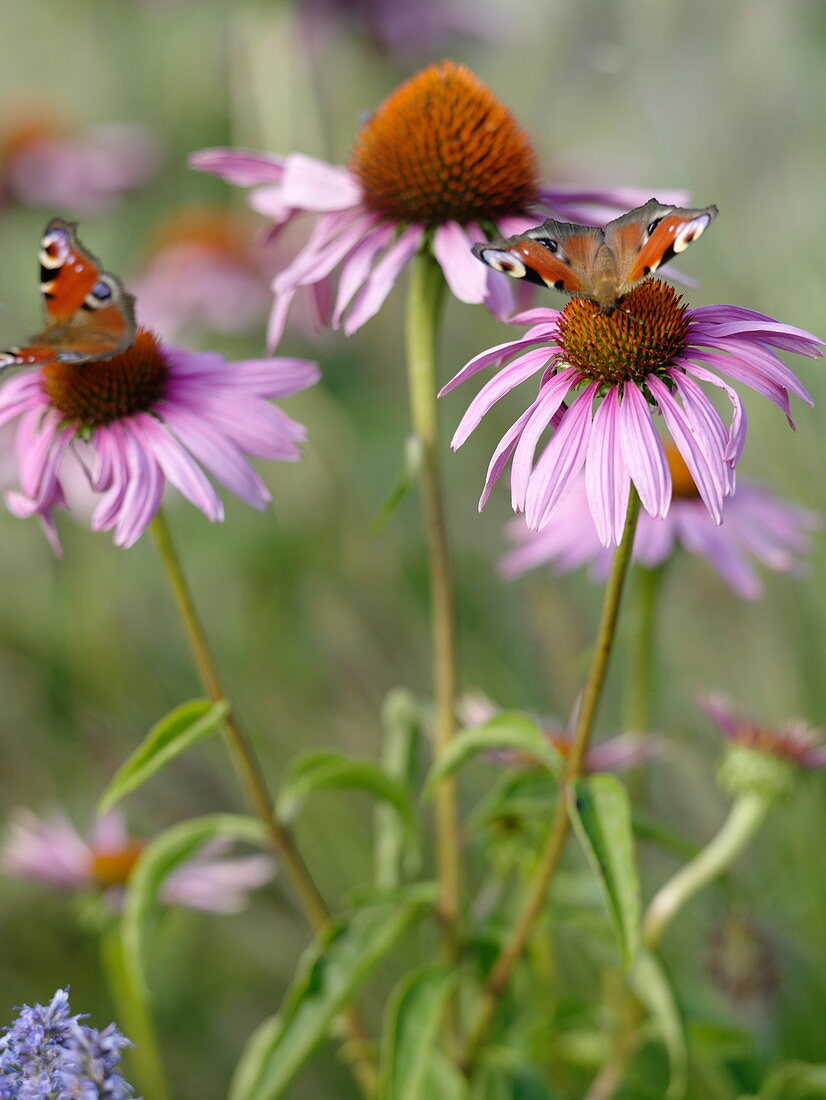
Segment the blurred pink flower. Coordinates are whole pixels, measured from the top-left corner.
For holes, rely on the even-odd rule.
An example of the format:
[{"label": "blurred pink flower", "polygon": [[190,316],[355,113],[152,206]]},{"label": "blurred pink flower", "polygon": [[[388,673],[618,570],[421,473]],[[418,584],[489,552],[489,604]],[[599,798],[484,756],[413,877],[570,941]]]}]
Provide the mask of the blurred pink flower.
[{"label": "blurred pink flower", "polygon": [[243,332],[265,319],[270,299],[271,263],[254,228],[245,218],[223,207],[201,207],[177,211],[165,221],[155,236],[147,262],[129,285],[136,296],[139,322],[166,340],[177,339],[182,331],[194,328],[228,333]]},{"label": "blurred pink flower", "polygon": [[300,0],[299,11],[312,48],[334,47],[344,24],[365,35],[379,50],[392,54],[402,60],[431,53],[455,37],[487,39],[507,31],[506,21],[498,17],[493,6],[472,0]]},{"label": "blurred pink flower", "polygon": [[64,124],[48,113],[31,108],[24,113],[18,110],[7,120],[0,141],[0,194],[6,201],[79,215],[101,213],[111,208],[128,192],[150,182],[160,170],[162,156],[159,142],[145,126],[125,123],[96,126],[80,130]]},{"label": "blurred pink flower", "polygon": [[[811,396],[773,349],[819,358],[825,344],[810,333],[748,309],[724,304],[689,309],[665,282],[649,278],[623,298],[623,309],[606,315],[590,300],[574,297],[562,311],[539,307],[511,320],[532,326],[522,338],[504,343],[475,356],[442,391],[442,396],[484,368],[505,364],[471,402],[454,435],[452,447],[459,448],[494,405],[518,385],[539,374],[539,392],[497,445],[490,463],[479,509],[511,459],[512,506],[524,514],[530,530],[540,530],[553,520],[584,466],[587,503],[603,546],[617,545],[621,539],[632,482],[649,516],[663,518],[668,514],[672,496],[672,477],[653,415],[660,414],[715,525],[722,523],[723,501],[734,491],[734,469],[745,444],[747,420],[739,395],[720,375],[740,381],[773,401],[790,419],[790,393],[812,405]],[[731,426],[727,428],[700,382],[722,389],[734,407]],[[549,428],[553,434],[537,460],[538,443]]]},{"label": "blurred pink flower", "polygon": [[731,700],[721,694],[708,694],[700,700],[703,708],[725,738],[734,745],[748,748],[796,765],[805,770],[818,770],[826,768],[826,748],[821,731],[798,719],[789,720],[783,726],[765,726],[735,708]]},{"label": "blurred pink flower", "polygon": [[[651,569],[664,563],[681,547],[707,561],[733,590],[748,600],[761,597],[764,589],[751,560],[779,572],[798,572],[802,569],[801,557],[811,552],[811,534],[822,525],[818,514],[788,502],[759,483],[738,477],[736,492],[725,501],[723,524],[717,527],[704,506],[685,463],[674,447],[666,444],[665,451],[673,483],[672,503],[666,517],[658,518],[641,513],[634,542],[634,561]],[[547,564],[560,576],[589,564],[594,578],[602,583],[608,575],[613,552],[601,544],[588,504],[585,478],[581,474],[551,520],[540,532],[530,532],[521,516],[508,524],[508,535],[517,545],[501,559],[500,568],[503,577],[512,578]]]},{"label": "blurred pink flower", "polygon": [[[116,810],[96,819],[87,838],[83,838],[62,811],[56,811],[43,819],[26,809],[21,809],[13,816],[0,851],[0,868],[11,877],[34,880],[60,890],[101,890],[114,907],[119,907],[127,881],[143,849],[143,844],[129,836],[123,816]],[[160,898],[166,904],[223,914],[239,912],[247,905],[250,892],[271,881],[275,873],[274,861],[264,854],[229,858],[225,854],[231,845],[223,840],[204,846],[202,851],[172,872],[164,882]]]},{"label": "blurred pink flower", "polygon": [[[583,763],[583,773],[609,772],[620,773],[631,770],[661,755],[664,749],[662,739],[650,733],[626,732],[590,745]],[[471,727],[486,723],[504,711],[482,692],[468,692],[459,699],[457,706],[457,716],[462,726]],[[573,735],[574,713],[566,727],[556,718],[541,718],[531,715],[542,727],[549,741],[565,760],[569,755]],[[507,763],[529,765],[535,762],[529,755],[509,750],[494,753],[498,759]]]},{"label": "blurred pink flower", "polygon": [[[546,187],[540,183],[536,156],[525,133],[487,87],[466,68],[448,60],[426,68],[394,91],[367,121],[357,139],[349,167],[335,166],[298,153],[285,157],[228,149],[206,149],[191,155],[190,165],[252,190],[249,204],[280,228],[306,212],[317,220],[305,246],[273,282],[275,298],[269,326],[269,346],[278,345],[295,294],[306,287],[314,296],[323,321],[352,334],[377,313],[406,265],[423,246],[431,249],[454,296],[467,303],[485,303],[498,317],[512,314],[515,302],[512,284],[473,258],[470,245],[485,238],[484,224],[505,235],[521,232],[548,216],[601,221],[648,198],[650,192],[632,188]],[[668,201],[684,201],[684,192],[667,192]]]},{"label": "blurred pink flower", "polygon": [[113,530],[115,545],[129,547],[139,539],[158,511],[168,481],[213,522],[223,521],[223,504],[203,469],[255,509],[263,510],[272,497],[246,456],[292,461],[299,460],[306,429],[269,401],[304,390],[320,378],[317,364],[301,359],[273,358],[228,362],[221,354],[166,347],[146,330],[139,330],[133,346],[108,360],[76,363],[58,361],[16,375],[0,385],[0,424],[17,421],[16,448],[21,491],[6,492],[7,507],[18,517],[39,516],[56,554],[60,552],[53,511],[68,508],[64,485],[71,449],[84,466],[92,489],[100,495],[91,519],[92,530]]}]

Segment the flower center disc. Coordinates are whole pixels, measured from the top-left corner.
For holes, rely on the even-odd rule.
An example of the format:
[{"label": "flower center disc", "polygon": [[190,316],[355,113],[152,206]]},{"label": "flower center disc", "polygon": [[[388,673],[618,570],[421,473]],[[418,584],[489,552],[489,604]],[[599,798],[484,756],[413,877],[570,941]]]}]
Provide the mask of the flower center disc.
[{"label": "flower center disc", "polygon": [[672,481],[672,494],[674,498],[683,499],[700,499],[700,495],[692,476],[685,461],[677,448],[672,444],[664,441],[664,450]]},{"label": "flower center disc", "polygon": [[684,346],[689,323],[686,313],[687,308],[670,285],[656,279],[649,279],[623,297],[620,305],[610,314],[603,313],[595,302],[582,298],[573,298],[562,312],[559,324],[560,359],[575,367],[588,379],[609,384],[641,381],[646,375],[663,369]]},{"label": "flower center disc", "polygon": [[131,347],[107,360],[96,360],[80,363],[59,362],[46,365],[42,370],[42,385],[51,405],[62,413],[66,419],[92,428],[148,410],[162,397],[168,371],[156,337],[146,330],[139,330],[134,343]]},{"label": "flower center disc", "polygon": [[538,164],[529,139],[510,113],[468,68],[445,60],[418,73],[387,98],[359,133],[350,166],[364,187],[364,201],[370,209],[400,221],[436,224],[451,220],[464,222],[524,211],[538,195]]}]

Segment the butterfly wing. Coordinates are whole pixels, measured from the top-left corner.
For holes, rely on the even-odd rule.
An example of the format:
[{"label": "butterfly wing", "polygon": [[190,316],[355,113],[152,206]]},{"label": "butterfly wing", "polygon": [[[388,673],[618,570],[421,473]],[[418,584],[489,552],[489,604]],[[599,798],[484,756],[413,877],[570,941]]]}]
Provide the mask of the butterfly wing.
[{"label": "butterfly wing", "polygon": [[591,296],[593,292],[593,273],[597,254],[604,240],[603,231],[596,227],[573,224],[548,219],[539,226],[512,237],[474,245],[472,253],[489,266],[511,276],[570,293]]},{"label": "butterfly wing", "polygon": [[43,364],[57,361],[79,363],[94,359],[107,359],[129,347],[134,341],[136,330],[133,298],[113,274],[103,271],[101,262],[78,241],[75,223],[54,219],[47,225],[40,247],[40,287],[48,325],[25,345],[0,354],[0,366]]},{"label": "butterfly wing", "polygon": [[654,198],[645,204],[610,222],[605,229],[605,240],[614,255],[618,278],[618,293],[623,295],[642,279],[655,272],[677,254],[683,251],[702,234],[718,212],[716,206],[699,209],[680,208],[661,204]]}]

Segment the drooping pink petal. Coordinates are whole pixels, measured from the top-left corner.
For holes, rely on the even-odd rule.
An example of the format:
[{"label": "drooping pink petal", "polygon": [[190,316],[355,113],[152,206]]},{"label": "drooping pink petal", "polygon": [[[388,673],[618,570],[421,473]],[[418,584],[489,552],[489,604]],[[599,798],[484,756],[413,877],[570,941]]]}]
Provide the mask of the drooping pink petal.
[{"label": "drooping pink petal", "polygon": [[487,272],[485,266],[471,252],[472,241],[465,229],[456,222],[446,222],[435,229],[433,241],[433,252],[441,267],[451,292],[461,301],[472,304],[482,303],[487,293]]},{"label": "drooping pink petal", "polygon": [[623,454],[620,437],[620,418],[618,386],[609,389],[594,415],[586,458],[586,493],[600,540],[606,546],[619,545],[624,530],[630,486],[630,478]]},{"label": "drooping pink petal", "polygon": [[591,428],[592,404],[599,387],[599,383],[590,383],[570,406],[556,431],[537,462],[530,479],[525,500],[526,521],[531,529],[539,529],[549,520],[557,504],[568,492],[585,459]]},{"label": "drooping pink petal", "polygon": [[133,431],[131,421],[125,429],[125,441],[127,473],[127,483],[122,503],[114,528],[114,544],[126,548],[132,546],[140,538],[157,512],[163,495],[163,477],[153,454],[140,445],[140,436]]},{"label": "drooping pink petal", "polygon": [[483,417],[497,402],[514,388],[535,374],[547,363],[548,353],[547,348],[540,348],[531,351],[511,361],[496,374],[479,392],[473,399],[456,430],[450,445],[454,450],[459,448],[478,425]]},{"label": "drooping pink petal", "polygon": [[620,411],[620,439],[627,469],[640,496],[641,503],[650,516],[663,518],[667,513],[671,502],[672,481],[661,439],[653,423],[649,405],[636,385],[628,385],[624,387]]},{"label": "drooping pink petal", "polygon": [[346,335],[350,336],[377,313],[396,281],[401,271],[419,248],[424,234],[424,227],[419,225],[411,225],[402,232],[398,239],[378,262],[358,293],[346,316],[343,327]]},{"label": "drooping pink petal", "polygon": [[501,475],[516,446],[524,427],[535,407],[531,405],[528,410],[522,414],[500,440],[493,454],[488,467],[485,484],[478,505],[478,511],[482,511],[489,497],[491,491]]},{"label": "drooping pink petal", "polygon": [[732,423],[729,435],[729,443],[725,458],[735,466],[742,454],[745,444],[748,423],[746,411],[739,396],[735,390],[715,374],[689,360],[683,361],[678,359],[674,361],[679,364],[685,372],[724,390],[732,403],[733,411]]},{"label": "drooping pink petal", "polygon": [[554,417],[571,389],[579,380],[578,372],[570,367],[560,371],[543,384],[536,400],[529,411],[530,415],[518,441],[514,454],[511,473],[512,505],[515,510],[525,511],[528,488],[531,483],[535,452],[540,438],[551,425]]},{"label": "drooping pink petal", "polygon": [[717,483],[722,495],[727,497],[733,490],[733,468],[726,462],[730,443],[729,434],[717,411],[698,383],[681,371],[672,369],[667,372],[683,401],[683,407],[696,439],[707,455],[709,468]]},{"label": "drooping pink petal", "polygon": [[218,176],[229,183],[245,187],[269,183],[281,183],[287,158],[253,151],[217,147],[203,149],[189,155],[188,163],[191,168]]},{"label": "drooping pink petal", "polygon": [[724,523],[720,528],[704,522],[705,517],[693,517],[686,510],[678,518],[680,540],[690,552],[706,558],[731,588],[745,599],[757,599],[762,595],[763,586],[755,571],[735,540],[727,536]]},{"label": "drooping pink petal", "polygon": [[689,420],[681,406],[672,396],[663,382],[653,375],[648,375],[645,381],[658,404],[671,434],[711,515],[717,524],[722,522],[722,492],[720,486],[721,477],[718,471],[715,476],[710,469],[707,454],[708,446],[702,448],[695,437]]},{"label": "drooping pink petal", "polygon": [[196,462],[166,429],[163,424],[147,414],[136,415],[134,428],[142,437],[145,445],[152,451],[166,479],[213,522],[222,522],[224,518],[223,505],[215,490]]},{"label": "drooping pink petal", "polygon": [[361,203],[363,193],[361,185],[355,176],[346,168],[332,165],[313,157],[302,154],[292,154],[285,159],[282,181],[282,194],[284,203],[296,209],[320,212],[343,210]]},{"label": "drooping pink petal", "polygon": [[[438,396],[443,397],[469,378],[480,371],[488,367],[499,363],[520,351],[534,347],[537,342],[535,338],[522,338],[518,340],[502,343],[474,357],[441,389]],[[549,355],[553,353],[553,349],[548,349]]]},{"label": "drooping pink petal", "polygon": [[390,242],[394,234],[394,226],[385,223],[375,226],[353,250],[342,265],[337,296],[332,316],[332,326],[338,328],[345,310],[350,304],[356,294],[364,284],[378,255]]}]

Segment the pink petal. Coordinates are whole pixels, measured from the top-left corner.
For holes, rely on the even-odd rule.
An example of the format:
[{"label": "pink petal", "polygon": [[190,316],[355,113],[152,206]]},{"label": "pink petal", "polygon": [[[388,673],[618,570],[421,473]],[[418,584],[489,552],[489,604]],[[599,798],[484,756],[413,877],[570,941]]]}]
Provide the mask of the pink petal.
[{"label": "pink petal", "polygon": [[386,223],[375,226],[370,232],[342,263],[338,293],[332,317],[332,326],[338,329],[343,314],[355,295],[364,284],[369,274],[376,256],[384,249],[394,235],[395,227],[391,224]]},{"label": "pink petal", "polygon": [[653,517],[663,517],[667,514],[671,500],[672,481],[662,442],[653,422],[649,405],[636,385],[630,384],[624,387],[620,411],[620,434],[626,466],[639,494],[643,507]]},{"label": "pink petal", "polygon": [[736,391],[715,374],[703,368],[688,360],[684,361],[675,360],[688,373],[724,390],[732,403],[733,409],[732,425],[729,434],[729,445],[725,456],[727,460],[734,464],[738,463],[744,448],[747,432],[748,423],[746,411]]},{"label": "pink petal", "polygon": [[285,159],[282,186],[282,195],[284,203],[296,209],[321,212],[341,210],[360,204],[363,196],[361,184],[348,168],[328,164],[316,158],[300,154],[293,154]]},{"label": "pink petal", "polygon": [[[536,339],[523,337],[518,340],[505,342],[477,355],[466,364],[441,390],[438,396],[442,397],[472,376],[481,370],[496,364],[520,351],[535,347],[537,343]],[[556,349],[548,349],[549,355]]]},{"label": "pink petal", "polygon": [[188,159],[189,166],[194,169],[216,175],[230,183],[240,186],[252,186],[264,183],[281,183],[287,158],[251,151],[217,147],[204,149],[191,154]]},{"label": "pink petal", "polygon": [[621,449],[619,395],[618,387],[612,386],[604,397],[593,418],[586,460],[586,491],[591,513],[594,519],[600,540],[604,546],[619,545],[623,534],[628,503],[630,479]]},{"label": "pink petal", "polygon": [[490,381],[485,384],[470,404],[458,426],[451,442],[451,446],[454,450],[459,448],[478,425],[483,417],[497,402],[514,388],[532,376],[548,362],[548,348],[539,348],[513,360],[500,370]]},{"label": "pink petal", "polygon": [[713,519],[718,524],[722,522],[722,493],[719,486],[719,477],[712,476],[705,450],[695,439],[690,422],[684,411],[670,393],[664,383],[653,375],[648,375],[645,381],[658,404],[671,434]]},{"label": "pink petal", "polygon": [[500,440],[493,454],[487,471],[485,484],[478,505],[478,510],[481,512],[489,497],[491,490],[498,480],[516,446],[521,433],[533,410],[533,404],[511,427]]},{"label": "pink petal", "polygon": [[487,269],[473,254],[471,250],[472,243],[465,230],[457,222],[446,222],[435,229],[433,241],[433,252],[441,267],[451,292],[461,301],[472,304],[481,303],[485,298],[487,291]]},{"label": "pink petal", "polygon": [[402,269],[418,250],[424,235],[424,227],[417,225],[411,225],[405,229],[376,265],[357,296],[344,322],[345,335],[351,335],[377,313],[396,281]]},{"label": "pink petal", "polygon": [[531,479],[535,452],[539,439],[551,424],[571,388],[579,382],[579,375],[573,368],[564,368],[543,384],[536,400],[529,410],[529,416],[516,448],[511,471],[512,503],[514,510],[524,511],[526,502],[526,496]]},{"label": "pink petal", "polygon": [[526,521],[532,530],[540,529],[548,522],[556,506],[569,490],[585,459],[590,433],[593,400],[599,388],[599,383],[590,383],[571,405],[537,463],[531,476],[526,497]]},{"label": "pink petal", "polygon": [[223,504],[206,476],[194,460],[161,423],[149,415],[141,413],[134,418],[135,430],[140,433],[147,448],[151,449],[166,479],[194,505],[205,514],[211,522],[222,522],[224,518]]}]

